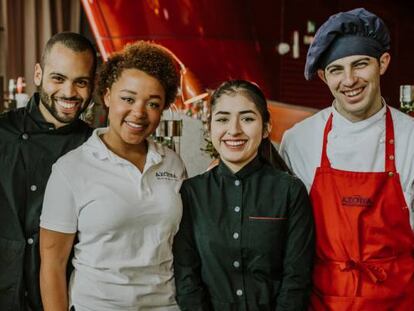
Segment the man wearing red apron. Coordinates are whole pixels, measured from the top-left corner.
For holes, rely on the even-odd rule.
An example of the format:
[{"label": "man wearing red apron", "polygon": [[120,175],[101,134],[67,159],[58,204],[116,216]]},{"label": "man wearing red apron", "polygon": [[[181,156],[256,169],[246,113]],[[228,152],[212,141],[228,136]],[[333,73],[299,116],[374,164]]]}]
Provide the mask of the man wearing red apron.
[{"label": "man wearing red apron", "polygon": [[303,180],[309,191],[313,206],[316,232],[316,255],[313,276],[313,288],[310,301],[310,311],[414,311],[414,234],[409,220],[413,218],[414,200],[414,119],[387,105],[380,95],[380,76],[384,74],[390,62],[390,36],[385,24],[379,17],[363,9],[356,9],[332,16],[320,27],[308,52],[304,75],[309,80],[316,74],[326,83],[335,99],[332,106],[303,121],[286,132],[282,141],[280,152],[295,174]]}]

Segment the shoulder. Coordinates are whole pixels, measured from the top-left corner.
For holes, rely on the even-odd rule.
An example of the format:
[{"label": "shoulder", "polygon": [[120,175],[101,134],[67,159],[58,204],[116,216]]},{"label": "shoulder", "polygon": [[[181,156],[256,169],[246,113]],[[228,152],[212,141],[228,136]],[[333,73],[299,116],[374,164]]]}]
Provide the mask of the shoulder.
[{"label": "shoulder", "polygon": [[396,152],[398,152],[400,157],[402,156],[401,151],[403,151],[404,156],[412,158],[412,154],[414,151],[414,118],[394,108],[390,107],[391,112],[393,121],[395,136]]},{"label": "shoulder", "polygon": [[82,145],[70,151],[58,159],[53,166],[53,169],[57,169],[63,173],[65,175],[69,175],[71,176],[77,173],[78,169],[82,164],[84,161],[85,154],[84,149],[84,145]]},{"label": "shoulder", "polygon": [[209,181],[214,175],[214,171],[217,170],[217,166],[213,168],[212,169],[200,174],[187,179],[183,181],[183,183],[181,189],[182,192],[191,191],[197,191],[197,189],[202,189],[202,191],[206,191],[206,186]]},{"label": "shoulder", "polygon": [[278,183],[279,183],[291,186],[297,186],[302,184],[301,180],[295,176],[288,173],[280,170],[271,166],[270,164],[266,163],[263,167],[260,173],[261,177],[267,178],[271,179],[272,183],[276,185]]},{"label": "shoulder", "polygon": [[414,118],[402,112],[395,108],[391,107],[390,108],[391,114],[393,119],[394,127],[399,127],[399,128],[403,127],[407,127],[410,129],[414,128]]},{"label": "shoulder", "polygon": [[0,116],[0,128],[7,128],[14,127],[19,124],[24,122],[24,120],[25,108],[20,108],[9,111],[1,113]]},{"label": "shoulder", "polygon": [[174,151],[164,145],[158,144],[151,142],[153,145],[157,153],[159,153],[162,157],[163,165],[168,167],[171,168],[175,168],[181,170],[185,170],[185,166],[183,161],[179,155]]},{"label": "shoulder", "polygon": [[290,138],[294,138],[303,135],[311,135],[315,127],[322,128],[324,127],[326,123],[331,112],[331,107],[328,107],[307,118],[302,121],[297,123],[291,128],[286,131],[285,135]]},{"label": "shoulder", "polygon": [[410,145],[414,145],[414,118],[392,107],[390,107],[391,112],[393,121],[394,129],[397,143],[399,141],[406,141],[406,143]]},{"label": "shoulder", "polygon": [[75,131],[82,134],[86,135],[88,137],[91,135],[94,129],[88,124],[82,120],[80,119],[79,119],[75,122],[77,122]]},{"label": "shoulder", "polygon": [[299,122],[285,132],[283,136],[280,148],[281,155],[286,161],[286,157],[285,153],[289,154],[304,151],[310,148],[313,152],[313,146],[316,146],[320,144],[321,139],[325,125],[333,108],[329,107],[323,110],[322,110],[300,122]]},{"label": "shoulder", "polygon": [[307,197],[308,193],[305,185],[301,179],[295,176],[289,174],[285,172],[278,171],[277,173],[274,173],[275,179],[273,183],[275,189],[286,189],[287,196],[290,200],[294,200],[299,197]]},{"label": "shoulder", "polygon": [[309,138],[318,137],[319,132],[323,131],[326,123],[332,110],[330,106],[320,111],[300,122],[296,123],[293,127],[289,129],[284,133],[282,142],[285,144],[289,144],[291,142],[300,141],[300,142],[309,140]]}]

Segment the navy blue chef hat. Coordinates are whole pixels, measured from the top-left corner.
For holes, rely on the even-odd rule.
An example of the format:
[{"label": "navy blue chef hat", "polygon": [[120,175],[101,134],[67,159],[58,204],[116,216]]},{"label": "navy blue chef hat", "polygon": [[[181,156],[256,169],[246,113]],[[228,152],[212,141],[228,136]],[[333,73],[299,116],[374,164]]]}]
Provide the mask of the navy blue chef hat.
[{"label": "navy blue chef hat", "polygon": [[385,52],[390,49],[390,37],[389,32],[385,24],[379,17],[361,7],[353,10],[332,15],[318,30],[308,51],[304,74],[306,79],[310,80],[314,75],[318,69],[323,69],[331,62],[344,57],[354,55],[366,55],[378,58]]}]

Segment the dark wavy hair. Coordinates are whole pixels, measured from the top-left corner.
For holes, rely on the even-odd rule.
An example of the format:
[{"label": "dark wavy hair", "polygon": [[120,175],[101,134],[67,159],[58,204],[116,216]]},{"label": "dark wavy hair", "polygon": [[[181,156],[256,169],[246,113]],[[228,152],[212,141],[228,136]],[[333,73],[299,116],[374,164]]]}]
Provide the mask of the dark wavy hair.
[{"label": "dark wavy hair", "polygon": [[169,54],[156,44],[144,41],[138,41],[131,44],[127,44],[122,51],[114,53],[109,57],[108,61],[103,64],[100,69],[97,77],[96,88],[97,94],[102,101],[107,89],[108,89],[118,80],[125,69],[136,69],[142,71],[158,80],[165,90],[165,104],[164,109],[168,108],[170,104],[174,102],[177,94],[179,82],[179,77],[175,62]]},{"label": "dark wavy hair", "polygon": [[[243,80],[230,80],[223,83],[215,90],[210,99],[211,110],[212,112],[219,98],[224,95],[233,96],[237,94],[244,96],[254,103],[262,118],[262,122],[263,130],[265,130],[270,121],[270,114],[267,108],[267,101],[261,89],[255,84],[251,82]],[[277,169],[291,173],[288,167],[272,144],[269,137],[263,138],[259,147],[258,154],[272,166]]]}]

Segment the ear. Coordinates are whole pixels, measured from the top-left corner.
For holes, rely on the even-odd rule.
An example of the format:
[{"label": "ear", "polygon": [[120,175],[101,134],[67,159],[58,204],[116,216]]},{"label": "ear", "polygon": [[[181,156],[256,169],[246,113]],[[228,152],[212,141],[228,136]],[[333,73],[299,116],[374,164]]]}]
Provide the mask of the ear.
[{"label": "ear", "polygon": [[41,85],[43,72],[41,67],[39,63],[36,63],[34,70],[34,83],[36,86],[40,86]]},{"label": "ear", "polygon": [[380,71],[380,75],[383,75],[386,71],[389,65],[391,58],[390,54],[388,52],[384,52],[386,53],[382,54],[379,60]]},{"label": "ear", "polygon": [[271,122],[267,123],[266,123],[264,127],[263,134],[262,138],[265,139],[263,138],[268,138],[270,134],[272,127],[272,126]]},{"label": "ear", "polygon": [[108,88],[106,88],[106,91],[103,97],[104,103],[107,108],[109,108],[110,98],[110,89]]},{"label": "ear", "polygon": [[325,71],[321,69],[318,69],[317,72],[318,77],[326,84],[327,83],[325,75]]}]

